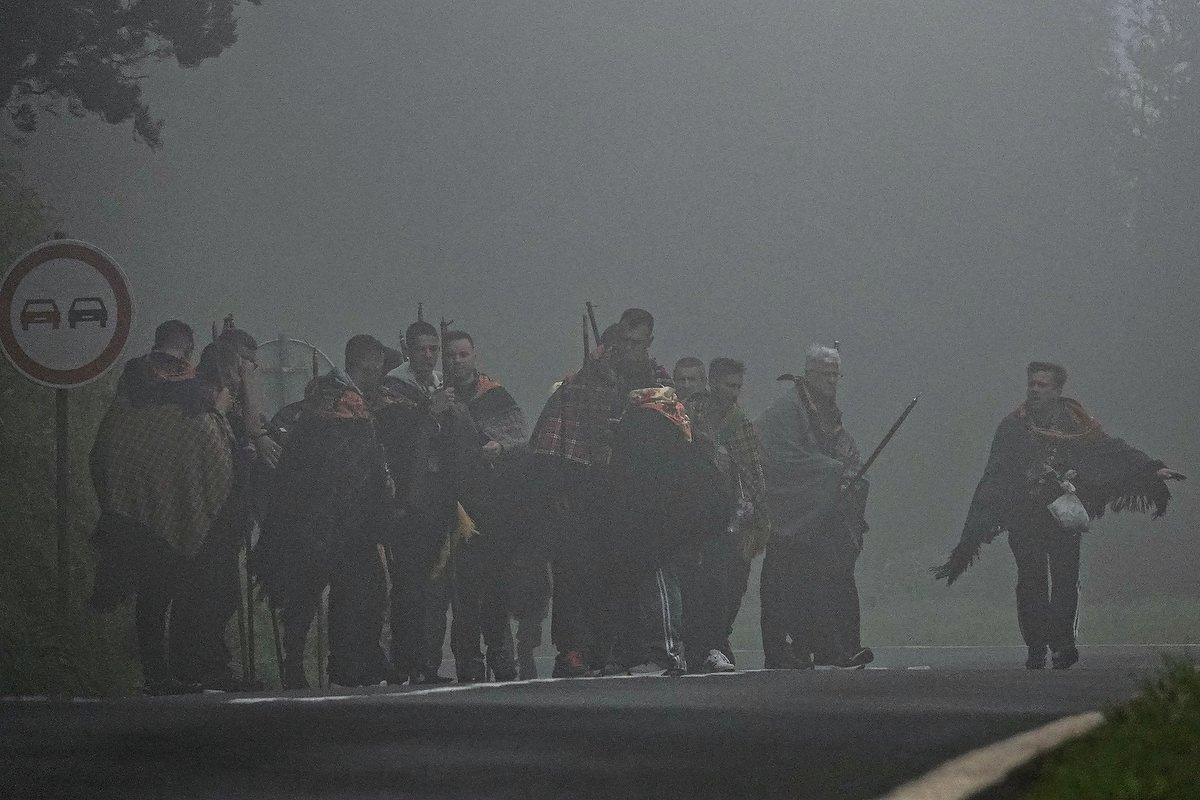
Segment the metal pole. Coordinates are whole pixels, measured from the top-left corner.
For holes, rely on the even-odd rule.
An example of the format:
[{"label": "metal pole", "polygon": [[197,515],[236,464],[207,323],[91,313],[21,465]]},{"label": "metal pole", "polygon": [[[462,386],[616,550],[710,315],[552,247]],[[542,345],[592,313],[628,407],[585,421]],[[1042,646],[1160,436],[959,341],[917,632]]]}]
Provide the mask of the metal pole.
[{"label": "metal pole", "polygon": [[69,458],[69,415],[68,390],[60,388],[55,390],[56,408],[56,486],[55,490],[56,504],[58,593],[59,608],[65,619],[70,603],[70,549],[68,512],[70,467]]}]

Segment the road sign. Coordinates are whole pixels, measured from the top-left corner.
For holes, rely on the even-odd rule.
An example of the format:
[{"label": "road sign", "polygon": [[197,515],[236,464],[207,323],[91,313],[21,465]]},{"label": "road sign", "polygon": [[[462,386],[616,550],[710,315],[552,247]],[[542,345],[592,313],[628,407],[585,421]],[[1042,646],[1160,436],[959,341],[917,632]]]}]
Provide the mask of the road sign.
[{"label": "road sign", "polygon": [[132,300],[127,282],[119,266],[99,248],[78,240],[54,240],[40,244],[19,258],[9,269],[0,285],[0,347],[17,370],[35,382],[58,389],[78,387],[98,378],[116,362],[126,344],[132,324]]}]

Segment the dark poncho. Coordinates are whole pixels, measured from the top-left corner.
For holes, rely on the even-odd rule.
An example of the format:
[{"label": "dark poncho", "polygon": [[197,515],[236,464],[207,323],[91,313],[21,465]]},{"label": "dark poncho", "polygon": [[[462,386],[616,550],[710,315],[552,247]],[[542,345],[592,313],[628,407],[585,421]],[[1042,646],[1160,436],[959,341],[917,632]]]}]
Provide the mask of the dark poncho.
[{"label": "dark poncho", "polygon": [[1155,518],[1164,515],[1170,498],[1169,489],[1155,473],[1165,465],[1119,439],[1105,434],[1099,424],[1074,400],[1062,398],[1047,427],[1037,427],[1024,405],[1002,420],[993,438],[987,466],[975,492],[960,539],[946,563],[933,569],[935,577],[953,583],[977,558],[982,545],[993,540],[1001,531],[1020,532],[1056,524],[1046,507],[1062,493],[1056,481],[1043,479],[1047,467],[1061,474],[1074,469],[1076,493],[1092,519],[1102,517],[1106,510],[1152,511]]},{"label": "dark poncho", "polygon": [[720,472],[701,447],[689,441],[677,425],[656,411],[635,407],[626,412],[615,429],[608,473],[608,484],[611,512],[606,526],[613,564],[631,567],[658,566],[690,541],[697,541],[722,534],[729,523],[733,509],[733,498]]},{"label": "dark poncho", "polygon": [[305,409],[289,432],[275,476],[275,482],[251,565],[274,602],[286,604],[289,590],[300,589],[327,572],[349,548],[377,540],[380,517],[389,499],[382,449],[361,394],[340,374],[334,372],[315,381],[306,392]]}]

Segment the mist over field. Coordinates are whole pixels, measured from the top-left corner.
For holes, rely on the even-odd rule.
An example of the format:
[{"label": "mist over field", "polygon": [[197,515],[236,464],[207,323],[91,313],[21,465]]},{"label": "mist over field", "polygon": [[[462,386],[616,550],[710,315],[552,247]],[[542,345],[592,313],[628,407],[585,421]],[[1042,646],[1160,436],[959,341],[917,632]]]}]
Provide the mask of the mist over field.
[{"label": "mist over field", "polygon": [[[586,3],[533,0],[470,4],[271,0],[240,11],[238,44],[196,70],[157,64],[143,85],[147,101],[166,121],[160,151],[132,143],[130,129],[89,118],[44,116],[26,147],[3,146],[50,205],[66,233],[104,248],[124,267],[135,292],[137,320],[127,357],[147,350],[156,323],[181,317],[202,333],[228,313],[262,341],[283,333],[312,341],[339,363],[346,338],[365,331],[393,345],[423,302],[431,320],[444,315],[475,336],[485,370],[509,387],[533,421],[554,382],[578,366],[583,301],[598,303],[601,328],[630,305],[649,309],[657,319],[652,353],[668,367],[683,355],[739,357],[748,367],[743,405],[753,417],[784,389],[775,375],[799,371],[807,343],[841,341],[845,374],[839,394],[847,428],[868,452],[915,393],[923,399],[872,472],[871,529],[858,571],[865,644],[1020,643],[1011,591],[1016,572],[1003,539],[987,547],[979,564],[949,590],[926,572],[955,544],[996,424],[1022,400],[1028,360],[1057,360],[1071,372],[1067,388],[1110,432],[1200,480],[1196,320],[1200,283],[1195,240],[1143,239],[1133,221],[1159,190],[1148,180],[1131,201],[1121,123],[1104,71],[1107,19],[1084,20],[1073,5],[930,0],[831,3],[773,0]],[[1085,539],[1080,642],[1199,641],[1200,507],[1194,481],[1178,484],[1166,519],[1105,517]],[[738,642],[757,647],[758,599],[752,590],[741,610]],[[1187,183],[1172,207],[1195,218],[1200,183]],[[1199,174],[1196,149],[1177,172]]]}]

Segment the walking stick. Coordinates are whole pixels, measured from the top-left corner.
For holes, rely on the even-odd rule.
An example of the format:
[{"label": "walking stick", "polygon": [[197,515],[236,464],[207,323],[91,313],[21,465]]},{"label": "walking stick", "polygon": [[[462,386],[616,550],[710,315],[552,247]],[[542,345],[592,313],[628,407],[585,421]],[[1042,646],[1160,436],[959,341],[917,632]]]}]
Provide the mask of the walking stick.
[{"label": "walking stick", "polygon": [[240,661],[242,668],[244,679],[248,675],[250,659],[247,632],[247,609],[245,603],[245,597],[239,590],[238,617],[240,652]]},{"label": "walking stick", "polygon": [[277,662],[278,673],[281,687],[286,687],[284,668],[284,659],[281,641],[281,637],[278,618],[277,609],[268,602],[268,607],[272,628],[274,645]]},{"label": "walking stick", "polygon": [[254,585],[253,578],[250,571],[249,560],[252,543],[252,526],[245,526],[243,533],[243,539],[245,550],[245,558],[243,562],[243,568],[246,584],[245,594],[246,612],[246,652],[248,657],[243,663],[243,681],[254,682],[256,678],[253,589]]},{"label": "walking stick", "polygon": [[327,607],[327,593],[323,590],[318,607],[317,630],[317,660],[318,686],[322,688],[328,688],[326,656],[326,639],[328,626]]}]

